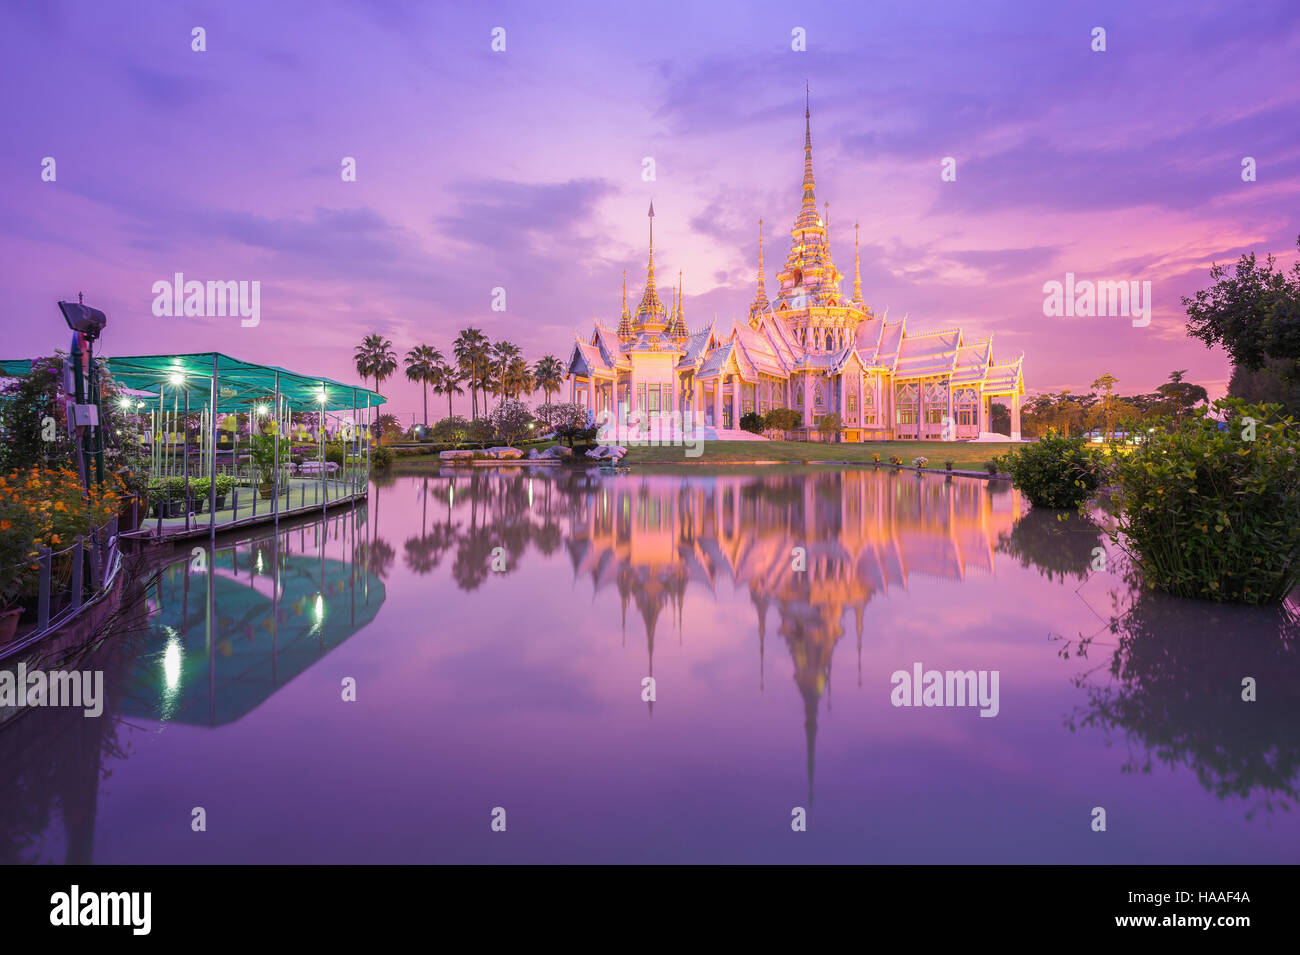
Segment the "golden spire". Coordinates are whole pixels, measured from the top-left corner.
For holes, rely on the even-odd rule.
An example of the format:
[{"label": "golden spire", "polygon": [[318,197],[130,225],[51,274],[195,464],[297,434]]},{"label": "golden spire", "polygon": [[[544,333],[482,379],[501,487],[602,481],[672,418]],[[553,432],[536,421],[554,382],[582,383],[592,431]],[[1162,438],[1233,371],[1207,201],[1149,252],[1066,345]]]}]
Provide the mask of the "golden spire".
[{"label": "golden spire", "polygon": [[855,271],[854,275],[853,304],[862,306],[863,302],[861,288],[860,265],[859,239],[858,235],[859,225],[855,222]]},{"label": "golden spire", "polygon": [[679,282],[677,292],[677,304],[671,332],[673,337],[681,339],[689,337],[684,318],[684,284],[681,271],[679,269]]},{"label": "golden spire", "polygon": [[765,286],[765,279],[762,230],[764,220],[760,219],[758,223],[758,267],[756,277],[756,294],[750,309],[751,326],[757,327],[758,315],[769,307],[769,303]]},{"label": "golden spire", "polygon": [[626,270],[623,271],[622,294],[622,311],[617,333],[620,338],[624,339],[628,339],[632,337],[632,333],[630,315],[627,304],[626,275]]},{"label": "golden spire", "polygon": [[664,324],[666,309],[658,297],[655,282],[655,272],[653,258],[653,221],[654,215],[653,202],[650,202],[648,216],[650,220],[649,231],[650,238],[649,249],[649,257],[646,287],[639,305],[637,316],[638,324],[643,325],[647,323],[660,326]]},{"label": "golden spire", "polygon": [[802,185],[803,197],[800,219],[801,223],[814,224],[817,218],[814,190],[815,184],[812,163],[812,151],[810,127],[810,91],[806,83],[805,134],[805,145],[804,172]]}]

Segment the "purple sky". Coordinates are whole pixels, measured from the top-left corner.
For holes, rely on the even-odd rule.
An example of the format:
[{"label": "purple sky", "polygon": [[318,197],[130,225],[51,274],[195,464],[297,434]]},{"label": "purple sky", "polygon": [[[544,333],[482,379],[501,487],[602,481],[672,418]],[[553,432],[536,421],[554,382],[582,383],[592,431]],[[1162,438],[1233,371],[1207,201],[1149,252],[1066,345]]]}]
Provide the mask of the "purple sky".
[{"label": "purple sky", "polygon": [[[1236,3],[655,4],[238,3],[9,3],[0,13],[0,53],[7,91],[0,106],[0,289],[4,294],[4,357],[26,357],[67,345],[55,301],[78,293],[110,315],[106,353],[214,350],[352,381],[351,348],[370,330],[390,337],[399,353],[422,341],[444,349],[467,324],[520,345],[529,359],[567,355],[574,329],[589,330],[593,315],[617,324],[622,270],[635,303],[644,280],[647,201],[654,198],[658,271],[665,284],[684,268],[688,326],[740,316],[753,296],[756,220],[766,220],[769,292],[785,256],[801,190],[804,78],[811,84],[818,202],[829,201],[833,252],[851,290],[854,221],[861,222],[863,288],[867,303],[918,330],[954,326],[995,337],[995,355],[1025,354],[1029,390],[1084,389],[1102,371],[1117,375],[1121,393],[1151,390],[1177,367],[1218,395],[1230,372],[1223,355],[1186,339],[1180,297],[1208,283],[1208,267],[1252,250],[1294,260],[1300,189],[1300,8],[1293,1]],[[1155,318],[1143,329],[1122,318],[1044,318],[1042,285],[1070,271],[1082,279],[1151,281]],[[233,318],[155,318],[151,285],[180,271],[192,279],[261,281],[261,325],[245,329]],[[398,412],[419,409],[419,388],[397,379],[383,386]],[[340,180],[341,157],[357,158],[358,182]],[[192,27],[207,29],[207,53],[190,51]],[[957,181],[940,182],[940,160],[957,159]],[[1258,182],[1241,181],[1244,156],[1257,160]],[[1107,29],[1107,52],[1089,49],[1095,26]],[[491,311],[491,289],[506,288],[507,311]],[[506,52],[489,50],[495,26],[506,28]],[[57,160],[57,182],[40,180],[45,156]],[[791,51],[793,28],[807,30],[807,52]],[[657,181],[641,180],[644,156],[655,158]],[[431,418],[445,414],[445,399],[431,397]]]}]

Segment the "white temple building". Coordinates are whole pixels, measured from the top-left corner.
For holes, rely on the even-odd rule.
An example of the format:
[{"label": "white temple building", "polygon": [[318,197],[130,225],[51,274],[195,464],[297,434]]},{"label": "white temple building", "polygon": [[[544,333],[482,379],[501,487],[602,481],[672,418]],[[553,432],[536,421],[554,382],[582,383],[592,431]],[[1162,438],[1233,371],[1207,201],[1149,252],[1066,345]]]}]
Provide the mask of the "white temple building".
[{"label": "white temple building", "polygon": [[1010,409],[1011,439],[1019,441],[1023,354],[1010,361],[995,360],[991,337],[967,338],[959,327],[920,331],[909,329],[907,319],[891,322],[886,312],[876,315],[863,299],[855,228],[855,269],[852,298],[846,298],[839,287],[843,277],[830,255],[827,224],[815,200],[809,111],[806,106],[802,202],[791,231],[791,244],[775,295],[769,301],[763,264],[761,219],[756,292],[746,321],[688,332],[681,293],[674,294],[671,311],[660,299],[655,282],[652,203],[650,210],[650,246],[646,285],[635,314],[628,311],[625,277],[622,312],[615,330],[597,320],[589,336],[576,339],[567,365],[571,400],[584,404],[597,419],[643,421],[653,429],[657,419],[688,411],[705,426],[705,437],[734,437],[742,415],[784,407],[801,412],[803,426],[793,436],[813,440],[836,436],[818,431],[818,419],[835,412],[842,422],[839,441],[975,439],[990,432],[991,398],[1004,399]]}]

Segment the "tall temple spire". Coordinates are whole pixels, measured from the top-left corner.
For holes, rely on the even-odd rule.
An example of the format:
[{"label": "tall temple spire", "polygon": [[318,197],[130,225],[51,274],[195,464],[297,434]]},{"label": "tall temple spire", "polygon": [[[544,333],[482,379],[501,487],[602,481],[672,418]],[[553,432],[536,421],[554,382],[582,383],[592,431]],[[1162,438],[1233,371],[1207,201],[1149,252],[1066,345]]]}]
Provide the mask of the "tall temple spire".
[{"label": "tall temple spire", "polygon": [[636,316],[638,326],[651,325],[656,330],[661,329],[666,323],[666,310],[658,296],[655,284],[655,270],[653,258],[653,221],[655,212],[651,201],[648,212],[649,224],[649,254],[646,285]]},{"label": "tall temple spire", "polygon": [[814,191],[815,183],[812,162],[812,150],[810,126],[810,90],[806,83],[805,134],[805,145],[804,172],[802,185],[803,195],[801,214],[800,219],[804,218],[803,213],[811,213],[811,218],[816,219],[816,207]]},{"label": "tall temple spire", "polygon": [[623,271],[622,294],[622,311],[617,333],[619,338],[624,339],[630,339],[632,336],[631,319],[627,304],[626,270]]},{"label": "tall temple spire", "polygon": [[684,339],[688,337],[684,316],[684,288],[683,273],[679,269],[679,279],[677,293],[677,305],[671,330],[672,338]]},{"label": "tall temple spire", "polygon": [[764,220],[760,219],[758,223],[758,266],[756,278],[757,285],[754,303],[755,307],[766,307],[768,303],[765,281],[762,226]]},{"label": "tall temple spire", "polygon": [[853,304],[860,307],[864,304],[862,297],[860,270],[859,231],[859,224],[855,222],[855,265],[853,295],[852,300]]}]

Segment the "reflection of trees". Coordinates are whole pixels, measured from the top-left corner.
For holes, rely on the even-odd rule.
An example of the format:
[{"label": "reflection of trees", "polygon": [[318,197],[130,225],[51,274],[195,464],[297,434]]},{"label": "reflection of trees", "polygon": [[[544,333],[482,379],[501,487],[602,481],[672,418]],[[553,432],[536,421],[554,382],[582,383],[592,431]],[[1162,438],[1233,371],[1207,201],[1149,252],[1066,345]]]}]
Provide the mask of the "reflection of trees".
[{"label": "reflection of trees", "polygon": [[[1120,640],[1109,665],[1113,684],[1098,687],[1081,681],[1089,702],[1069,720],[1070,726],[1093,726],[1124,732],[1129,741],[1144,748],[1124,766],[1124,772],[1150,772],[1154,761],[1191,767],[1202,785],[1217,796],[1262,797],[1267,808],[1296,801],[1296,779],[1300,764],[1300,625],[1293,607],[1253,608],[1177,599],[1143,592],[1127,615],[1111,623]],[[1257,681],[1257,702],[1242,701],[1242,679],[1251,676]]]},{"label": "reflection of trees", "polygon": [[1033,508],[1017,520],[1009,532],[1000,533],[996,549],[1014,558],[1024,567],[1035,566],[1044,577],[1064,582],[1068,576],[1081,580],[1089,575],[1094,548],[1100,546],[1101,530],[1091,519],[1072,512],[1058,513]]}]

